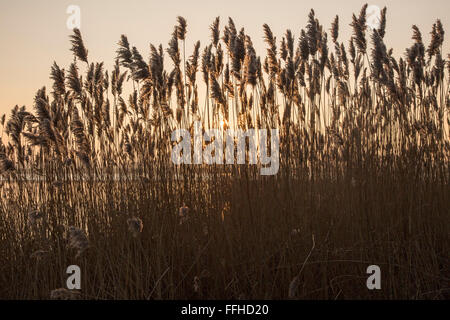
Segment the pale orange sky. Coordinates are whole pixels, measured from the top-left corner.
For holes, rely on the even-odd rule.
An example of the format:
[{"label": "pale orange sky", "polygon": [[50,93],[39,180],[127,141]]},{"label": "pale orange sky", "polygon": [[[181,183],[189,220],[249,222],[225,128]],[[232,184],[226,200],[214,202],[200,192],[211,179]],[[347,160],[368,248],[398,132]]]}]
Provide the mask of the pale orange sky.
[{"label": "pale orange sky", "polygon": [[[48,77],[53,60],[66,69],[73,58],[70,51],[70,43],[68,37],[71,32],[66,26],[68,16],[66,12],[68,5],[78,5],[81,10],[81,29],[91,62],[104,61],[106,66],[110,70],[113,64],[120,34],[126,34],[131,44],[137,47],[144,58],[148,58],[150,42],[158,46],[161,42],[166,49],[178,15],[182,15],[187,19],[188,27],[186,54],[190,56],[194,42],[200,40],[203,48],[209,41],[209,26],[217,15],[221,17],[221,27],[225,24],[229,16],[233,18],[238,28],[243,26],[252,39],[259,55],[265,55],[262,25],[267,22],[279,41],[288,27],[298,37],[300,30],[306,26],[308,12],[312,7],[327,32],[335,15],[340,15],[340,29],[339,40],[347,46],[351,31],[350,23],[352,13],[358,13],[364,2],[388,8],[388,17],[385,41],[388,48],[392,47],[396,56],[404,53],[405,48],[411,45],[411,27],[414,23],[420,28],[425,42],[429,43],[429,33],[436,18],[440,18],[447,32],[446,38],[450,36],[449,0],[396,0],[372,1],[344,0],[340,1],[322,0],[309,1],[305,0],[278,0],[274,1],[236,0],[217,1],[213,0],[193,0],[189,1],[169,0],[158,1],[148,0],[106,1],[102,0],[90,1],[23,0],[7,1],[1,0],[0,5],[0,38],[2,43],[0,53],[0,114],[8,113],[14,105],[25,105],[31,110],[35,92],[44,85],[51,91],[51,82]],[[446,41],[444,47],[445,57],[450,51],[450,41]]]}]

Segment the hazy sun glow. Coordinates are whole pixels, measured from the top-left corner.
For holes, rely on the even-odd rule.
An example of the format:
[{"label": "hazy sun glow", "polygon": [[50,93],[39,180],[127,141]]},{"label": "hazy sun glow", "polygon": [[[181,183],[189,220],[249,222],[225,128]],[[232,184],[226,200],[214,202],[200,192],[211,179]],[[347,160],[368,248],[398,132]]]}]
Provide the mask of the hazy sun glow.
[{"label": "hazy sun glow", "polygon": [[[132,44],[136,46],[147,61],[149,53],[149,42],[157,45],[162,44],[166,49],[177,16],[181,15],[187,19],[188,25],[186,52],[191,52],[195,41],[200,40],[202,47],[208,43],[210,35],[209,27],[215,17],[220,15],[222,27],[226,22],[228,17],[232,17],[239,28],[245,25],[245,32],[251,35],[257,54],[262,54],[265,50],[262,25],[266,23],[270,25],[279,42],[286,29],[290,28],[297,39],[300,29],[306,27],[308,11],[313,7],[327,32],[336,14],[340,16],[341,26],[339,37],[347,47],[351,31],[351,17],[368,1],[350,0],[336,2],[331,0],[315,1],[280,0],[275,3],[255,0],[245,1],[217,1],[197,0],[194,6],[191,2],[178,0],[158,2],[145,0],[113,1],[61,1],[45,0],[35,1],[17,0],[0,2],[0,37],[5,44],[0,52],[0,114],[9,112],[14,105],[25,105],[31,109],[35,92],[44,85],[50,88],[49,72],[53,61],[66,68],[73,59],[69,50],[70,46],[68,38],[71,31],[67,29],[66,23],[69,16],[66,11],[70,5],[78,5],[81,10],[81,29],[92,61],[105,61],[105,67],[111,71],[114,62],[117,43],[121,34],[126,34]],[[393,48],[396,55],[401,55],[411,43],[411,27],[414,23],[420,28],[425,42],[429,43],[429,32],[436,19],[441,19],[445,29],[450,26],[450,0],[418,1],[387,1],[373,0],[369,4],[388,8],[388,22],[386,28],[386,43]],[[446,41],[443,52],[448,53],[450,42]],[[203,86],[199,86],[200,101],[202,101]]]}]

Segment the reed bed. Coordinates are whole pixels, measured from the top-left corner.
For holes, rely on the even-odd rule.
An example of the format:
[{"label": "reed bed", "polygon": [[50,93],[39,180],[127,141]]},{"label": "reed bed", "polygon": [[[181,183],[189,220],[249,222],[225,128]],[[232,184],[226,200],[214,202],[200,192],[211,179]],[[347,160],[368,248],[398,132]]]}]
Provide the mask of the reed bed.
[{"label": "reed bed", "polygon": [[[52,89],[38,89],[32,110],[17,106],[1,120],[3,141],[0,147],[0,299],[10,299],[449,299],[449,160],[450,56],[443,54],[444,28],[438,19],[432,28],[430,45],[424,45],[420,30],[413,25],[411,47],[399,58],[384,43],[387,9],[383,10],[379,30],[366,27],[366,5],[352,19],[353,36],[347,43],[339,41],[339,16],[327,28],[319,23],[311,9],[306,27],[297,34],[289,30],[278,40],[267,25],[263,26],[267,52],[259,57],[246,30],[237,27],[231,17],[222,28],[219,17],[210,25],[211,42],[203,47],[197,42],[192,53],[185,53],[187,21],[179,16],[167,47],[150,45],[149,59],[145,59],[123,34],[119,40],[114,70],[106,71],[102,62],[91,62],[80,31],[75,29],[70,39],[74,60],[66,70],[55,63],[51,68]],[[202,121],[203,128],[278,128],[280,133],[280,170],[275,176],[261,176],[258,165],[174,165],[171,161],[171,132],[182,127],[192,131],[194,121]],[[65,290],[67,266],[74,264],[80,266],[82,285],[79,291]],[[379,264],[382,272],[382,290],[366,289],[366,267]],[[200,86],[207,94],[199,95]]]}]

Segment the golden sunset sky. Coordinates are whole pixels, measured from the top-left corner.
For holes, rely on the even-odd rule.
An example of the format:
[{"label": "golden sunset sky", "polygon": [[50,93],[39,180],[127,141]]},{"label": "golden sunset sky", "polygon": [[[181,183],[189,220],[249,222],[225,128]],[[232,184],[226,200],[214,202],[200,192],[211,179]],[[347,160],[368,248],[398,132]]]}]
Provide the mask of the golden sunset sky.
[{"label": "golden sunset sky", "polygon": [[[185,54],[190,55],[195,41],[200,40],[203,48],[209,41],[209,26],[217,15],[221,17],[221,28],[227,23],[228,17],[232,17],[237,27],[245,27],[246,33],[250,35],[257,51],[258,55],[265,56],[262,25],[267,22],[279,41],[287,28],[291,29],[297,39],[301,29],[306,26],[308,13],[312,7],[327,32],[336,13],[340,18],[340,29],[339,40],[347,46],[351,33],[350,25],[352,13],[357,13],[366,1],[350,0],[341,1],[321,0],[312,1],[302,0],[251,1],[237,0],[217,1],[213,0],[169,1],[138,0],[116,1],[112,0],[78,1],[34,0],[0,1],[0,38],[2,42],[0,53],[0,114],[8,113],[14,105],[26,105],[31,110],[35,92],[44,85],[51,91],[51,83],[49,75],[51,65],[55,60],[62,68],[67,68],[73,58],[70,51],[70,43],[68,37],[71,33],[65,24],[69,16],[66,12],[69,5],[78,5],[81,10],[81,30],[89,55],[90,62],[104,61],[108,71],[113,64],[120,34],[126,34],[131,44],[137,47],[144,58],[148,58],[150,42],[158,46],[161,42],[166,49],[178,15],[185,17],[188,23],[188,31]],[[375,0],[367,3],[381,7],[388,6],[385,42],[388,48],[393,48],[395,56],[403,55],[406,47],[411,45],[411,25],[416,24],[420,29],[427,46],[432,25],[439,17],[447,31],[446,38],[450,36],[450,0],[399,0],[381,1]],[[450,53],[450,41],[445,41],[444,56]]]}]

